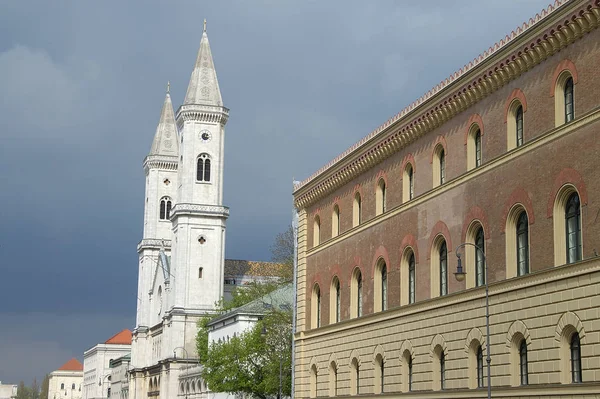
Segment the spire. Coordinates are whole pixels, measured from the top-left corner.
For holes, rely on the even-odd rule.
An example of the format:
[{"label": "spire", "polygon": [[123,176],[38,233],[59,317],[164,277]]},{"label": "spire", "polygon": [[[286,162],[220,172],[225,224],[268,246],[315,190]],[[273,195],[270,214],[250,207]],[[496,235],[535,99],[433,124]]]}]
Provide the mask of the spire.
[{"label": "spire", "polygon": [[183,105],[199,104],[198,105],[223,106],[222,98],[219,87],[210,47],[206,31],[206,19],[205,21],[200,46],[196,61],[191,76]]},{"label": "spire", "polygon": [[166,95],[162,109],[160,118],[149,155],[159,155],[178,156],[178,145],[177,132],[171,98],[170,95],[170,82],[168,82]]}]

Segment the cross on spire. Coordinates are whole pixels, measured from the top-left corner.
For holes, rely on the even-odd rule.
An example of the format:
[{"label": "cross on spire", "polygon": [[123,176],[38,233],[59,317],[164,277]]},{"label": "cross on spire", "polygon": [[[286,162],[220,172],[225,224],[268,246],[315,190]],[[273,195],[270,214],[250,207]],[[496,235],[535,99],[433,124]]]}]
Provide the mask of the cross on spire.
[{"label": "cross on spire", "polygon": [[207,23],[206,19],[204,19],[203,32],[206,32]]},{"label": "cross on spire", "polygon": [[170,81],[168,81],[167,84],[167,94],[171,93],[170,92]]}]

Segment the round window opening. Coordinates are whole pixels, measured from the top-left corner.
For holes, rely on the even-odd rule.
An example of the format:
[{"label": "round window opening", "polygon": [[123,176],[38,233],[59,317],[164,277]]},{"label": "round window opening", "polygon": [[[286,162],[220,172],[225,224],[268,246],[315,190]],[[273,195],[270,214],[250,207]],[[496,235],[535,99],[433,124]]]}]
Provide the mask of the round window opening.
[{"label": "round window opening", "polygon": [[204,244],[206,241],[206,240],[204,236],[200,236],[198,239],[198,241],[200,244]]}]

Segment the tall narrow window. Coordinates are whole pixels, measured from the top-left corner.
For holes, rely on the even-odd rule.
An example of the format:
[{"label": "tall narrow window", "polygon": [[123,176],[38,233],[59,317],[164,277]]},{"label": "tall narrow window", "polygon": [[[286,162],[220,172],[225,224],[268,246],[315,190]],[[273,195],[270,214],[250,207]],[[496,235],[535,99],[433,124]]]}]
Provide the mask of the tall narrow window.
[{"label": "tall narrow window", "polygon": [[64,383],[61,383],[61,388],[59,389],[64,390]]},{"label": "tall narrow window", "polygon": [[357,276],[357,317],[361,317],[362,315],[362,276],[360,272],[359,272]]},{"label": "tall narrow window", "polygon": [[477,360],[477,387],[480,388],[484,387],[484,382],[483,361],[483,354],[481,345],[480,344],[477,348],[476,356]]},{"label": "tall narrow window", "polygon": [[402,192],[402,199],[403,203],[412,200],[414,196],[414,170],[412,164],[409,162],[407,162],[403,173]]},{"label": "tall narrow window", "polygon": [[443,149],[442,149],[439,155],[440,169],[440,185],[445,183],[445,153]]},{"label": "tall narrow window", "polygon": [[566,81],[564,87],[564,93],[565,115],[565,123],[571,122],[574,118],[574,103],[573,88],[574,90],[573,83],[573,78],[569,77]]},{"label": "tall narrow window", "polygon": [[521,385],[528,385],[528,371],[527,348],[527,344],[525,339],[522,339],[519,348],[519,357],[520,377]]},{"label": "tall narrow window", "polygon": [[411,355],[408,359],[408,391],[412,391],[413,373],[413,366],[412,357]]},{"label": "tall narrow window", "polygon": [[354,199],[353,214],[353,227],[358,226],[361,222],[361,197],[360,193],[356,192]]},{"label": "tall narrow window", "polygon": [[413,198],[414,196],[414,172],[412,166],[410,166],[410,170],[408,171],[409,183],[409,200]]},{"label": "tall narrow window", "polygon": [[313,288],[311,303],[311,328],[320,328],[321,308],[321,299],[320,288],[318,284],[315,284]]},{"label": "tall narrow window", "polygon": [[336,237],[339,234],[340,230],[340,214],[339,207],[336,203],[333,208],[332,217],[332,237]]},{"label": "tall narrow window", "polygon": [[339,280],[336,279],[335,285],[336,287],[335,291],[336,299],[335,297],[336,303],[336,322],[340,322],[341,318],[341,291],[340,284]]},{"label": "tall narrow window", "polygon": [[206,154],[202,153],[198,158],[197,163],[197,167],[196,180],[203,182],[210,182],[211,176],[211,164],[210,157]]},{"label": "tall narrow window", "polygon": [[582,259],[581,229],[580,204],[579,195],[576,193],[572,193],[566,202],[565,211],[566,241],[567,259],[567,263],[571,263],[579,261]]},{"label": "tall narrow window", "polygon": [[351,394],[354,395],[358,395],[360,392],[359,388],[360,386],[360,366],[357,358],[354,358],[351,363],[352,372],[351,373],[350,380]]},{"label": "tall narrow window", "polygon": [[485,257],[484,238],[484,234],[483,229],[481,226],[477,231],[475,235],[475,244],[479,249],[475,248],[476,270],[476,286],[480,286],[484,285],[486,280],[485,271]]},{"label": "tall narrow window", "polygon": [[520,147],[523,143],[523,109],[522,105],[519,105],[517,109],[515,114],[516,130],[516,143],[517,147]]},{"label": "tall narrow window", "polygon": [[383,214],[386,210],[386,185],[385,181],[382,177],[378,183],[377,187],[376,196],[376,215]]},{"label": "tall narrow window", "polygon": [[319,246],[320,242],[320,218],[317,214],[314,219],[313,230],[313,247]]},{"label": "tall narrow window", "polygon": [[440,365],[440,387],[442,390],[445,389],[445,369],[446,371],[445,364],[445,354],[443,350],[442,350],[440,354],[440,359],[439,357]]},{"label": "tall narrow window", "polygon": [[447,261],[447,246],[445,241],[440,245],[439,252],[439,263],[440,285],[440,296],[447,295],[448,291],[448,284]]},{"label": "tall narrow window", "polygon": [[410,256],[408,265],[409,267],[408,292],[409,290],[409,304],[411,304],[415,302],[415,285],[416,281],[415,277],[415,258],[414,253],[411,253]]},{"label": "tall narrow window", "polygon": [[581,352],[580,338],[578,333],[574,333],[571,339],[570,345],[571,359],[571,365],[572,383],[578,383],[582,382]]},{"label": "tall narrow window", "polygon": [[474,138],[475,142],[475,166],[478,167],[481,165],[482,161],[482,148],[481,135],[481,131],[478,129],[475,134]]},{"label": "tall narrow window", "polygon": [[162,220],[167,220],[171,217],[170,216],[172,205],[171,199],[167,197],[163,197],[160,201],[159,214],[159,219]]},{"label": "tall narrow window", "polygon": [[527,215],[524,210],[520,215],[517,222],[517,237],[516,241],[517,251],[517,271],[519,276],[521,276],[529,273],[529,252],[528,229],[528,219]]},{"label": "tall narrow window", "polygon": [[387,310],[387,268],[385,264],[383,264],[381,272],[381,291],[382,295],[381,302],[381,307],[383,311]]},{"label": "tall narrow window", "polygon": [[333,397],[337,396],[337,382],[338,378],[337,371],[337,365],[333,360],[330,364],[329,371],[329,397]]},{"label": "tall narrow window", "polygon": [[317,293],[317,302],[316,309],[317,307],[316,323],[316,327],[319,328],[321,323],[321,301],[320,288]]}]

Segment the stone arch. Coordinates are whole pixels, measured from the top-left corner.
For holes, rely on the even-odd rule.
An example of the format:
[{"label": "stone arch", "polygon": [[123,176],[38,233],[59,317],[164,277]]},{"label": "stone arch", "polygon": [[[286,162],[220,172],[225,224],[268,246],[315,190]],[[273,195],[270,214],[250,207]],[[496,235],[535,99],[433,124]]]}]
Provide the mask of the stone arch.
[{"label": "stone arch", "polygon": [[519,187],[514,190],[506,201],[505,201],[502,213],[501,226],[501,232],[504,233],[506,228],[506,222],[509,215],[514,207],[520,204],[524,208],[527,213],[530,225],[533,225],[535,221],[535,218],[533,206],[531,199],[527,191],[521,187]]},{"label": "stone arch", "polygon": [[373,360],[376,361],[376,358],[380,355],[384,362],[386,361],[386,358],[384,349],[379,343],[375,348],[373,354]]},{"label": "stone arch", "polygon": [[416,263],[417,263],[418,257],[418,250],[417,241],[415,237],[411,234],[406,234],[408,235],[405,235],[401,243],[400,248],[400,252],[401,258],[405,253],[408,247],[409,248],[414,252],[415,258]]},{"label": "stone arch", "polygon": [[399,351],[401,358],[405,352],[408,351],[409,351],[410,355],[414,358],[414,349],[412,343],[409,339],[407,339],[403,341],[402,345],[401,343],[400,351]]},{"label": "stone arch", "polygon": [[576,169],[566,168],[559,173],[554,182],[551,194],[548,199],[547,208],[547,218],[553,217],[554,204],[557,196],[562,190],[565,185],[569,184],[575,187],[580,197],[580,202],[582,206],[587,205],[588,199],[587,189],[585,184],[581,175]]},{"label": "stone arch", "polygon": [[468,230],[471,228],[474,222],[478,222],[483,227],[485,240],[487,241],[491,235],[489,224],[485,212],[478,206],[474,206],[469,209],[464,219],[461,236],[461,242],[466,242]]},{"label": "stone arch", "polygon": [[433,163],[434,158],[436,155],[436,150],[439,144],[443,148],[445,156],[446,155],[448,155],[447,144],[445,138],[441,135],[439,136],[438,136],[433,144],[432,148],[431,155],[430,163]]},{"label": "stone arch", "polygon": [[571,334],[574,332],[578,332],[582,343],[585,343],[585,330],[583,324],[577,315],[570,311],[568,311],[562,314],[555,328],[555,340],[560,341],[565,334]]},{"label": "stone arch", "polygon": [[[432,229],[428,244],[429,252],[428,250],[427,259],[430,259],[430,254],[435,240],[439,235],[443,235],[446,241],[449,253],[453,251],[453,247],[449,230],[447,226],[443,221],[439,220]],[[415,255],[416,257],[416,252]]]},{"label": "stone arch", "polygon": [[524,114],[527,110],[527,103],[526,98],[523,92],[520,88],[515,88],[508,97],[504,107],[504,123],[507,123],[508,115],[509,111],[515,100],[519,102],[523,109]]},{"label": "stone arch", "polygon": [[317,371],[318,373],[318,365],[317,360],[315,356],[311,357],[311,358],[309,362],[309,370],[313,368],[314,367]]},{"label": "stone arch", "polygon": [[333,362],[336,366],[336,368],[339,367],[339,363],[338,358],[336,353],[331,353],[328,360],[328,365],[332,364]]},{"label": "stone arch", "polygon": [[414,157],[412,153],[408,153],[404,158],[402,162],[402,166],[401,170],[403,173],[406,169],[406,167],[409,163],[411,166],[414,174],[415,172],[416,174],[416,163]]},{"label": "stone arch", "polygon": [[471,348],[471,345],[474,340],[478,341],[481,346],[482,346],[482,350],[485,350],[485,342],[484,337],[480,329],[476,327],[475,327],[471,329],[467,335],[465,342],[465,352],[469,352]]},{"label": "stone arch", "polygon": [[571,76],[573,80],[573,84],[577,84],[578,80],[578,73],[574,63],[568,59],[564,59],[557,65],[553,73],[552,82],[550,89],[550,97],[555,97],[555,88],[560,75],[567,71]]},{"label": "stone arch", "polygon": [[351,366],[354,359],[358,360],[357,361],[358,366],[360,367],[362,362],[361,361],[360,357],[357,350],[355,349],[353,349],[350,353],[349,360],[348,364]]},{"label": "stone arch", "polygon": [[437,356],[435,352],[437,347],[441,347],[445,355],[447,355],[448,354],[446,342],[444,338],[441,334],[437,334],[432,340],[430,346],[430,356],[433,358]]},{"label": "stone arch", "polygon": [[373,188],[377,189],[378,184],[381,179],[385,182],[386,188],[388,184],[388,179],[387,172],[382,169],[378,172],[378,173],[375,179],[375,187]]},{"label": "stone arch", "polygon": [[389,255],[387,249],[382,245],[380,245],[375,252],[374,256],[373,257],[371,268],[371,276],[375,276],[375,269],[381,258],[385,263],[388,270],[389,271],[390,270],[390,266]]},{"label": "stone arch", "polygon": [[515,320],[510,326],[507,332],[506,339],[506,346],[510,348],[513,343],[515,336],[521,335],[525,339],[528,346],[531,344],[531,338],[530,333],[525,323],[520,320]]},{"label": "stone arch", "polygon": [[467,123],[467,129],[465,130],[464,139],[464,145],[467,145],[469,136],[472,132],[473,125],[477,125],[480,131],[481,136],[485,135],[484,134],[484,128],[483,121],[480,115],[478,114],[472,114]]}]

